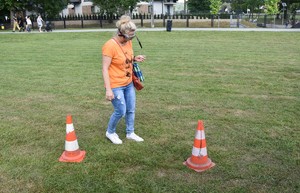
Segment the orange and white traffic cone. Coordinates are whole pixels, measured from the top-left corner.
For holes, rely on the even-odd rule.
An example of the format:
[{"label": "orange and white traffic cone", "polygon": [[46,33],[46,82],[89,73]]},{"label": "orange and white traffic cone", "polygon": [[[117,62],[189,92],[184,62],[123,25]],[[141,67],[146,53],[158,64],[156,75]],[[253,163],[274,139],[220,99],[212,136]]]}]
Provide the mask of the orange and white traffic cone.
[{"label": "orange and white traffic cone", "polygon": [[210,168],[211,168],[216,165],[208,158],[206,144],[205,134],[204,129],[203,122],[199,120],[198,122],[198,126],[196,131],[192,153],[191,157],[188,158],[183,164],[196,171],[197,172],[202,172]]},{"label": "orange and white traffic cone", "polygon": [[71,115],[67,115],[66,120],[66,135],[65,146],[65,150],[59,159],[60,162],[80,162],[84,159],[86,152],[84,151],[80,151],[77,139],[72,121],[72,117]]}]

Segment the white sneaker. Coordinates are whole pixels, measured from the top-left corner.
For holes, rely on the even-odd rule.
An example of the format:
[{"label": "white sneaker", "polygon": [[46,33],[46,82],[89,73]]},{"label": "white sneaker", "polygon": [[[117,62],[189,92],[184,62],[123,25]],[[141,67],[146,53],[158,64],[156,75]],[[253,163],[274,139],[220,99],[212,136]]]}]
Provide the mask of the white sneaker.
[{"label": "white sneaker", "polygon": [[144,141],[144,139],[140,137],[133,132],[134,133],[128,134],[126,136],[127,139],[131,139],[135,141],[140,142]]},{"label": "white sneaker", "polygon": [[109,140],[110,139],[111,142],[115,144],[122,144],[122,141],[116,133],[108,134],[110,133],[106,132],[106,136]]}]

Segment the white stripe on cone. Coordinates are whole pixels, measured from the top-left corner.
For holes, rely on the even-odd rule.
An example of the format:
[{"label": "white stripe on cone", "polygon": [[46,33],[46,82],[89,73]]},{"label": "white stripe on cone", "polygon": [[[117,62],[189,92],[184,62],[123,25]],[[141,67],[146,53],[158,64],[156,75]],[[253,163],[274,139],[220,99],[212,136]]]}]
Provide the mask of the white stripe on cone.
[{"label": "white stripe on cone", "polygon": [[197,130],[195,135],[195,139],[201,140],[205,139],[205,134],[204,130]]},{"label": "white stripe on cone", "polygon": [[73,141],[65,141],[65,150],[68,151],[74,151],[79,149],[79,147],[77,139]]},{"label": "white stripe on cone", "polygon": [[73,123],[71,124],[66,124],[66,132],[67,134],[75,130],[74,129]]},{"label": "white stripe on cone", "polygon": [[206,147],[204,148],[197,148],[193,146],[192,153],[193,156],[207,156],[207,148]]}]

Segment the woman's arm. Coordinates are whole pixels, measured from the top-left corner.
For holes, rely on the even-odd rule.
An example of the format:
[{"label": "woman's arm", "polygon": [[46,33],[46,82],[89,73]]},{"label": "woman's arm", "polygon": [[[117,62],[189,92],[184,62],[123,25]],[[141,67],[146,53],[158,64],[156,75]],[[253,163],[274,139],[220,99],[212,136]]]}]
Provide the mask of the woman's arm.
[{"label": "woman's arm", "polygon": [[109,75],[108,71],[110,64],[111,66],[111,60],[113,60],[109,57],[104,55],[102,57],[102,72],[105,86],[106,90],[106,99],[110,101],[113,99],[114,99],[114,95],[111,88],[110,83]]}]

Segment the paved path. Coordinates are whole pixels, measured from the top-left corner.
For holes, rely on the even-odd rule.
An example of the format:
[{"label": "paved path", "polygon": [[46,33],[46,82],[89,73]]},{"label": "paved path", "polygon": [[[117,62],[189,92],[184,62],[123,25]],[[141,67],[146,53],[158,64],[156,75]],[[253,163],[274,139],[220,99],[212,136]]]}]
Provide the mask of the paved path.
[{"label": "paved path", "polygon": [[[171,32],[172,31],[251,31],[270,32],[300,32],[300,28],[172,28]],[[117,30],[115,29],[105,29],[101,28],[97,29],[84,29],[80,28],[82,29],[61,29],[53,30],[52,33],[57,33],[76,32],[113,32]],[[166,28],[138,28],[138,31],[166,31]],[[0,32],[0,34],[13,34],[11,33],[20,34],[25,34],[28,32]],[[29,33],[41,33],[36,30],[31,32]],[[47,32],[50,33],[52,32]]]}]

